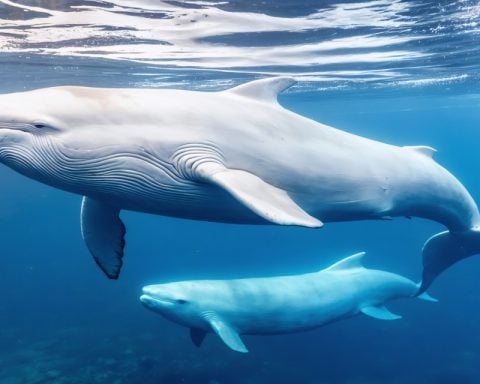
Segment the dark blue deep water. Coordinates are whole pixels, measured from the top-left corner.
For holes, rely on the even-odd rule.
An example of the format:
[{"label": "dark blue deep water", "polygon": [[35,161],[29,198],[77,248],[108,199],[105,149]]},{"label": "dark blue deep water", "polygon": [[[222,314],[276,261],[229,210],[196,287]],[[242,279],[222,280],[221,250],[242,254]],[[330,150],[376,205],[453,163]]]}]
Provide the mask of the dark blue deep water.
[{"label": "dark blue deep water", "polygon": [[[339,259],[359,251],[367,251],[366,266],[389,270],[419,280],[421,268],[421,247],[427,238],[443,229],[439,224],[420,219],[326,224],[321,230],[286,227],[214,224],[127,212],[121,214],[128,228],[125,262],[120,281],[108,281],[95,265],[82,240],[79,229],[80,197],[41,184],[0,166],[0,214],[0,384],[130,384],[265,384],[480,384],[480,257],[468,258],[445,272],[429,290],[439,300],[438,304],[408,299],[389,304],[390,309],[404,318],[391,323],[360,316],[308,332],[275,336],[243,336],[251,352],[245,355],[231,351],[211,334],[199,350],[191,342],[187,330],[143,309],[138,299],[142,285],[183,279],[224,278],[303,273],[321,269]],[[197,1],[0,1],[0,93],[65,84],[116,87],[150,87],[219,90],[250,79],[285,73],[299,78],[299,84],[279,97],[283,106],[305,116],[346,131],[396,145],[428,145],[437,149],[436,160],[459,178],[476,200],[480,202],[480,5],[478,1],[431,2],[415,1],[250,1],[201,2]]]}]

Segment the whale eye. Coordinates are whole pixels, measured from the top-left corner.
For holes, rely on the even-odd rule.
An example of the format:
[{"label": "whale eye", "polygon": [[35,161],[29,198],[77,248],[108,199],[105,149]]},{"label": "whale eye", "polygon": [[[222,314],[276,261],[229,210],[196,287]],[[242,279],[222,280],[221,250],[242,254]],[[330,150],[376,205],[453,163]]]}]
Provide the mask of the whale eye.
[{"label": "whale eye", "polygon": [[178,304],[186,304],[187,302],[187,300],[181,299],[177,299],[176,302]]},{"label": "whale eye", "polygon": [[32,130],[35,131],[45,133],[57,131],[57,129],[53,126],[48,123],[45,122],[40,120],[41,121],[34,121],[29,124]]}]

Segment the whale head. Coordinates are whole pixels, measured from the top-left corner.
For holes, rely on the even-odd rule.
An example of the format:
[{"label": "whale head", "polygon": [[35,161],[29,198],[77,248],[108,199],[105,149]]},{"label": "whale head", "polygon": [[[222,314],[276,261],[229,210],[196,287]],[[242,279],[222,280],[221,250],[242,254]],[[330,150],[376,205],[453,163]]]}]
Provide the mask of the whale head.
[{"label": "whale head", "polygon": [[239,309],[232,298],[232,294],[227,281],[215,280],[197,280],[145,286],[140,301],[149,309],[179,324],[190,328],[190,335],[193,343],[199,348],[207,332],[215,332],[228,347],[236,351],[244,353],[248,351],[241,338],[237,327],[232,321]]},{"label": "whale head", "polygon": [[[216,297],[215,293],[203,284],[193,281],[179,282],[144,286],[140,300],[147,308],[173,321],[186,326],[197,326],[201,327],[203,325],[202,314],[212,308],[212,301]],[[204,289],[207,288],[209,292]]]},{"label": "whale head", "polygon": [[30,91],[4,94],[0,94],[0,162],[29,177],[53,186],[78,192],[68,186],[78,166],[90,161],[95,165],[93,159],[102,157],[109,148],[113,148],[128,140],[114,129],[126,121],[117,113],[112,113],[118,106],[118,97],[111,90],[76,87],[53,87]]},{"label": "whale head", "polygon": [[9,155],[15,156],[15,149],[25,148],[37,145],[37,140],[43,137],[56,135],[66,128],[62,124],[61,119],[57,118],[55,111],[59,109],[63,109],[61,105],[54,106],[54,98],[58,98],[57,92],[50,90],[49,92],[31,91],[0,95],[0,156],[6,161],[10,160]]}]

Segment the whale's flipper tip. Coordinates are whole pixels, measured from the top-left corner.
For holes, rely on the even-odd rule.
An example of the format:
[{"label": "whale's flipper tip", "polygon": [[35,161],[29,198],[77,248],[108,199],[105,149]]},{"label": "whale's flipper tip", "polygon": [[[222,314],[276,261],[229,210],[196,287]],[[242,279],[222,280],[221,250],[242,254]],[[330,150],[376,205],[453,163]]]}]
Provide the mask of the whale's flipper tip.
[{"label": "whale's flipper tip", "polygon": [[124,239],[126,232],[125,227],[119,216],[119,210],[106,204],[84,196],[82,203],[81,214],[81,230],[83,238],[96,263],[110,279],[118,279],[123,263],[123,258],[125,243]]},{"label": "whale's flipper tip", "polygon": [[210,314],[208,320],[212,329],[229,348],[235,351],[243,353],[248,353],[248,350],[237,331],[229,324],[224,321],[214,314]]},{"label": "whale's flipper tip", "polygon": [[196,347],[200,347],[202,344],[206,336],[207,332],[202,329],[198,328],[190,328],[190,336],[193,343]]},{"label": "whale's flipper tip", "polygon": [[441,232],[428,239],[423,248],[422,254],[423,258],[423,272],[421,285],[418,294],[424,293],[436,278],[445,270],[457,262],[463,259],[480,253],[480,229],[475,228],[465,232],[452,234],[448,231]]},{"label": "whale's flipper tip", "polygon": [[361,309],[361,312],[368,316],[378,319],[383,320],[395,320],[400,319],[403,317],[401,316],[393,313],[383,306],[366,306]]}]

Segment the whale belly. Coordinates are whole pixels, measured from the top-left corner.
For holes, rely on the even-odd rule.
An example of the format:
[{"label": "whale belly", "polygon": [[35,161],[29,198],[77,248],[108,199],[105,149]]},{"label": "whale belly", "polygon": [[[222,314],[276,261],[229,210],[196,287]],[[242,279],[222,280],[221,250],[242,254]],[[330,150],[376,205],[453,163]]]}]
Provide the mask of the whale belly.
[{"label": "whale belly", "polygon": [[112,194],[105,195],[106,199],[110,200],[123,209],[142,212],[196,220],[231,223],[256,224],[268,224],[268,222],[255,214],[227,193],[218,187],[206,184],[187,183],[181,187],[167,188],[163,187],[159,188],[140,188],[124,193],[119,193],[112,201]]},{"label": "whale belly", "polygon": [[236,283],[233,287],[230,302],[236,304],[226,310],[221,311],[226,318],[231,319],[232,324],[243,334],[275,334],[290,333],[312,329],[355,314],[357,309],[356,302],[352,300],[349,287],[343,284],[330,285],[327,278],[320,282],[313,273],[312,278],[302,279],[294,276],[262,279],[249,279]]},{"label": "whale belly", "polygon": [[208,221],[261,224],[266,222],[232,197],[229,193],[214,185],[185,179],[168,160],[168,155],[148,151],[144,148],[114,147],[106,149],[100,148],[86,153],[61,146],[54,156],[47,159],[40,159],[41,167],[23,173],[32,178],[61,189],[98,200],[120,209],[184,218]]},{"label": "whale belly", "polygon": [[233,223],[267,224],[267,222],[260,217],[256,215],[226,192],[218,187],[204,183],[197,183],[184,180],[168,184],[160,183],[153,181],[147,182],[137,179],[127,179],[123,177],[120,182],[108,183],[108,185],[102,183],[89,189],[85,194],[114,206],[127,210],[198,220]]}]

